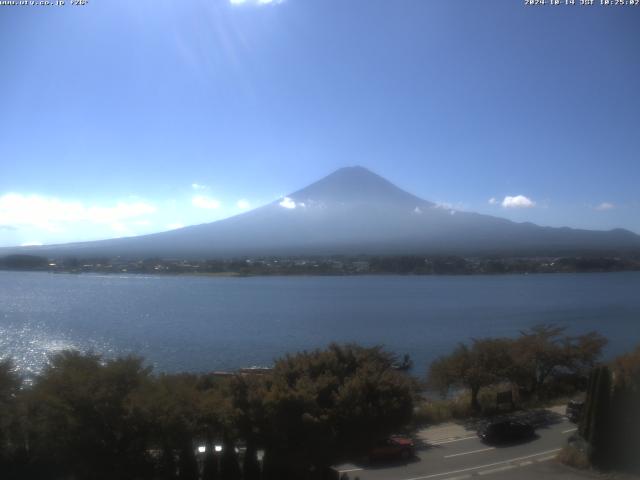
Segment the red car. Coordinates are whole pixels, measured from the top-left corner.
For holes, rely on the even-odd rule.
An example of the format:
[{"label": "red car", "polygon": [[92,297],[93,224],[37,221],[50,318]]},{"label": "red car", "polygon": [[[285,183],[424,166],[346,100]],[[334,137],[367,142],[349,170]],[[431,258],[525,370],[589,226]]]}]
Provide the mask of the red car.
[{"label": "red car", "polygon": [[373,447],[369,454],[369,460],[374,461],[398,459],[407,460],[411,458],[415,455],[414,445],[413,441],[409,438],[401,436],[392,436],[381,440]]}]

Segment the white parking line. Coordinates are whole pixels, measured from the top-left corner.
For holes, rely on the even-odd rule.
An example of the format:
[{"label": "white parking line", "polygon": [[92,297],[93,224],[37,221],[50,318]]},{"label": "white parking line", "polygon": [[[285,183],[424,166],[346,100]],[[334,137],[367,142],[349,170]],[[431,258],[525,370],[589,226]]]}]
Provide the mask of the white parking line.
[{"label": "white parking line", "polygon": [[352,468],[350,469],[337,470],[339,474],[352,472],[357,471],[361,471],[364,469],[362,468]]},{"label": "white parking line", "polygon": [[517,465],[506,465],[501,467],[500,467],[489,470],[480,471],[479,470],[478,475],[485,475],[495,473],[512,469],[517,467]]},{"label": "white parking line", "polygon": [[558,448],[556,449],[550,450],[533,454],[493,463],[451,471],[410,478],[404,480],[424,480],[437,477],[448,475],[452,475],[460,473],[492,467],[494,466],[507,464],[524,460],[542,455],[547,455],[552,453],[556,453],[562,449]]},{"label": "white parking line", "polygon": [[488,447],[490,448],[485,448],[472,451],[454,454],[452,454],[444,456],[444,458],[451,458],[466,455],[483,452],[493,450],[496,448],[494,447]]},{"label": "white parking line", "polygon": [[577,430],[577,426],[576,428],[573,428],[562,431],[561,433],[564,434],[576,431]]},{"label": "white parking line", "polygon": [[455,439],[446,440],[433,442],[427,442],[428,445],[442,445],[461,441],[476,438],[478,438],[476,434],[471,436],[463,437]]},{"label": "white parking line", "polygon": [[536,462],[542,462],[551,460],[555,458],[556,457],[555,453],[554,455],[552,455],[536,459]]}]

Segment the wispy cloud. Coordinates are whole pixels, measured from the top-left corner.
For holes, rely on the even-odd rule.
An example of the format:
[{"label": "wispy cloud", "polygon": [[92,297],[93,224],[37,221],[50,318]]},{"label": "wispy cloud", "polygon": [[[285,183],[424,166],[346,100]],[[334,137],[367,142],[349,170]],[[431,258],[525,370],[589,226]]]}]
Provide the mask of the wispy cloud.
[{"label": "wispy cloud", "polygon": [[610,210],[615,208],[615,205],[612,203],[608,202],[604,202],[602,203],[601,203],[595,207],[595,210],[600,211],[605,211]]},{"label": "wispy cloud", "polygon": [[288,197],[284,197],[280,203],[279,201],[279,205],[284,208],[289,209],[295,209],[296,205],[295,201]]},{"label": "wispy cloud", "polygon": [[28,241],[30,242],[25,242],[20,245],[21,246],[25,247],[30,246],[42,246],[43,244],[42,242],[36,241]]},{"label": "wispy cloud", "polygon": [[179,229],[184,227],[184,224],[180,223],[181,222],[177,222],[175,223],[171,223],[166,225],[166,227],[168,230],[172,230]]},{"label": "wispy cloud", "polygon": [[192,205],[198,208],[209,209],[216,209],[220,208],[221,204],[218,200],[207,196],[201,195],[197,195],[192,198]]},{"label": "wispy cloud", "polygon": [[208,188],[207,186],[202,184],[196,183],[192,183],[191,186],[192,189],[197,191],[202,190],[204,190]]},{"label": "wispy cloud", "polygon": [[533,200],[523,195],[518,195],[516,196],[506,196],[500,205],[505,208],[532,208],[537,204]]},{"label": "wispy cloud", "polygon": [[434,208],[451,211],[462,211],[467,210],[468,206],[462,202],[453,203],[445,201],[435,201],[435,205],[432,207]]},{"label": "wispy cloud", "polygon": [[488,201],[489,204],[491,205],[495,205],[499,202],[498,201],[495,197],[491,197]]},{"label": "wispy cloud", "polygon": [[35,194],[29,195],[14,193],[8,193],[0,196],[0,224],[5,224],[13,226],[28,226],[40,228],[52,231],[59,231],[64,224],[87,222],[102,224],[116,224],[124,221],[156,212],[156,207],[146,202],[138,201],[121,201],[113,205],[106,206],[98,205],[87,205],[82,202],[65,200],[53,197],[47,197]]},{"label": "wispy cloud", "polygon": [[435,204],[435,208],[445,209],[446,210],[450,210],[454,208],[453,204],[449,202],[436,202]]}]

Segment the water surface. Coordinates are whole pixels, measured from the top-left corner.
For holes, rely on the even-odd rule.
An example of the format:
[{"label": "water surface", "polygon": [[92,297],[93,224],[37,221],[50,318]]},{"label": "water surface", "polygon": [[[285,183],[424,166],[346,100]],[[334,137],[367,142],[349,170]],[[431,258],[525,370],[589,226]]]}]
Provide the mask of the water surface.
[{"label": "water surface", "polygon": [[34,272],[0,272],[0,356],[12,355],[23,370],[38,370],[50,352],[66,348],[92,350],[109,356],[132,353],[143,355],[158,371],[217,370],[268,364],[283,353],[324,346],[333,341],[382,344],[401,355],[408,352],[416,362],[416,373],[424,372],[429,361],[472,337],[517,335],[519,331],[540,322],[565,325],[571,334],[598,330],[611,341],[606,352],[609,356],[625,351],[640,343],[640,272],[593,274],[560,274],[475,276],[258,277],[238,278],[171,276],[60,274]]}]

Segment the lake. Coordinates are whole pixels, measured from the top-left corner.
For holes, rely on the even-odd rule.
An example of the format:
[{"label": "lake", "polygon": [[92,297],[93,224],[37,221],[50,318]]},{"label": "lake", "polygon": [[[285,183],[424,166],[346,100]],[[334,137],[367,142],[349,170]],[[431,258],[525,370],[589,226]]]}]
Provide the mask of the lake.
[{"label": "lake", "polygon": [[132,353],[142,355],[160,372],[224,370],[255,365],[268,365],[285,353],[325,346],[331,342],[356,342],[366,345],[382,344],[399,355],[409,353],[415,362],[415,374],[424,374],[429,361],[451,350],[457,343],[475,337],[517,335],[519,331],[541,322],[561,324],[573,335],[596,329],[609,339],[607,357],[629,350],[640,341],[640,272],[593,274],[561,274],[474,276],[238,277],[223,277],[62,274],[1,271],[0,276],[0,357],[12,356],[23,371],[38,371],[49,353],[68,348],[91,350],[109,356]]}]

